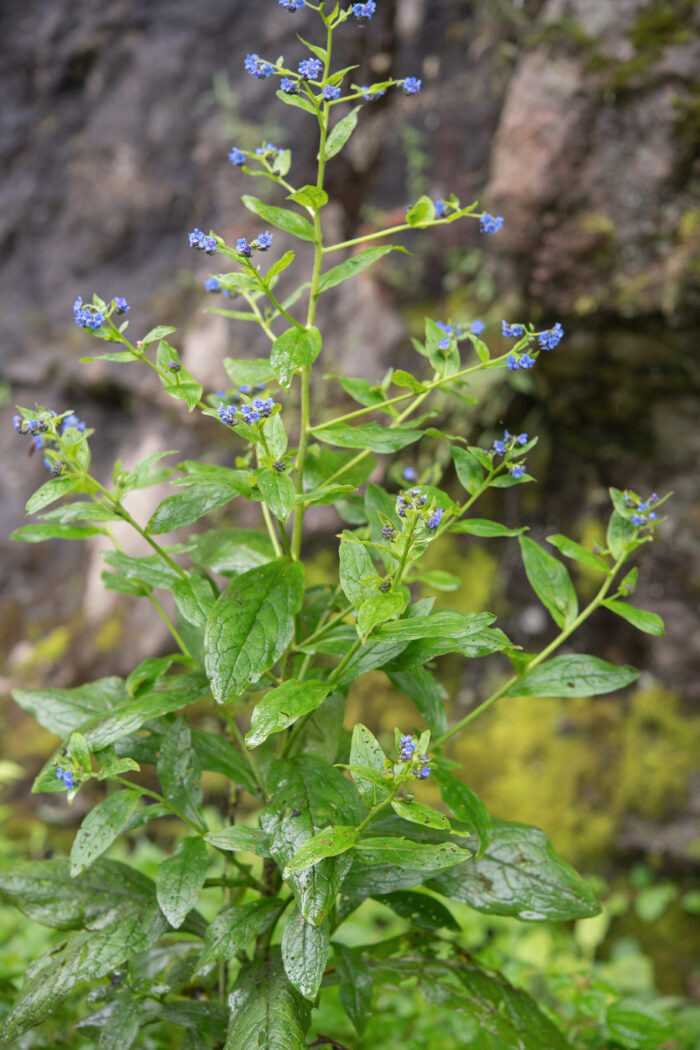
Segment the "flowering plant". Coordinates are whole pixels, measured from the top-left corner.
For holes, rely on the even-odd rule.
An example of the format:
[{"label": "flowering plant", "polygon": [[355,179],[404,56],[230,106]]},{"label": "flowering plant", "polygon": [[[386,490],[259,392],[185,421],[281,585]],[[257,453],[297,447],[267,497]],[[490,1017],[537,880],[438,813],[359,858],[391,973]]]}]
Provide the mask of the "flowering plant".
[{"label": "flowering plant", "polygon": [[[345,22],[368,23],[377,5],[278,0],[289,12],[313,11],[327,31],[324,45],[301,42],[312,53],[293,68],[249,54],[244,68],[257,79],[278,78],[280,102],[302,109],[319,125],[317,182],[299,187],[288,181],[292,154],[266,142],[253,152],[233,147],[228,159],[249,176],[273,183],[293,206],[282,208],[245,195],[242,203],[266,228],[231,245],[214,232],[191,231],[188,243],[213,263],[205,289],[245,303],[218,313],[259,327],[270,342],[269,357],[225,361],[230,388],[208,394],[181,361],[166,325],[130,342],[125,299],[75,301],[74,319],[90,336],[118,347],[86,359],[146,364],[169,395],[228,430],[237,452],[235,468],[194,461],[164,466],[168,451],[149,455],[129,471],[117,463],[110,486],[90,474],[89,428],[71,411],[19,408],[14,427],[42,450],[51,475],[26,504],[42,520],[17,529],[16,540],[85,539],[127,522],[151,548],[149,556],[131,557],[118,547],[104,555],[106,587],[151,602],[171,632],[173,653],[141,662],[126,679],[108,678],[73,689],[17,689],[15,700],[62,740],[36,779],[35,790],[75,795],[96,780],[112,788],[85,816],[68,858],[27,863],[0,873],[0,890],[29,917],[67,932],[65,941],[31,969],[0,1035],[6,1045],[57,1010],[76,985],[98,981],[99,1007],[85,1023],[101,1030],[100,1047],[129,1048],[146,1025],[165,1024],[184,1030],[182,1047],[287,1050],[306,1048],[314,1006],[333,987],[359,1037],[370,1016],[373,988],[415,980],[428,998],[464,1012],[499,1046],[556,1049],[571,1045],[548,1012],[459,947],[450,901],[527,921],[579,919],[598,913],[595,895],[536,828],[493,819],[447,755],[447,745],[501,697],[592,696],[628,686],[636,670],[560,648],[601,606],[651,635],[664,632],[659,617],[627,603],[637,578],[631,556],[652,538],[662,500],[613,489],[606,547],[591,550],[560,534],[547,539],[556,552],[598,574],[598,591],[583,609],[565,563],[518,529],[469,515],[485,491],[530,483],[525,460],[537,438],[506,432],[485,449],[436,428],[436,393],[466,400],[468,378],[484,371],[530,369],[563,338],[563,327],[502,322],[505,349],[495,354],[483,340],[484,322],[425,322],[424,339],[414,341],[422,373],[394,370],[377,386],[363,379],[341,382],[359,406],[337,418],[320,418],[311,398],[311,371],[323,348],[315,317],[320,296],[400,248],[385,241],[394,234],[475,219],[486,236],[499,232],[503,219],[450,199],[415,201],[399,225],[330,245],[324,238],[325,170],[353,134],[363,106],[397,86],[411,97],[422,89],[418,77],[348,86],[352,71],[331,71],[333,35]],[[432,610],[435,589],[452,589],[453,576],[421,571],[422,556],[447,533],[518,539],[527,579],[559,631],[540,653],[527,653],[494,624],[493,614]],[[392,742],[380,742],[364,724],[344,730],[345,700],[355,680],[378,669],[410,705]],[[450,652],[472,661],[493,656],[511,669],[497,689],[461,718],[448,708],[439,677],[440,658]],[[178,818],[183,833],[154,880],[105,855],[116,839],[163,817]],[[337,581],[307,587],[303,553],[305,513],[314,505],[332,505],[345,525],[339,537]],[[446,443],[462,493],[453,499],[436,471],[405,467],[399,492],[374,484],[377,459],[426,440]],[[342,924],[369,897],[380,900],[410,924],[400,937],[351,949],[343,940]],[[160,536],[192,524],[238,498],[257,504],[263,529],[221,527],[163,545]],[[277,293],[281,276],[296,261],[293,249],[275,257],[273,228],[312,246],[312,271],[294,292]],[[132,491],[166,481],[175,489],[142,525],[124,503]],[[225,776],[231,797],[217,820],[204,804],[203,770]],[[292,387],[299,396],[301,425],[291,449],[284,414]],[[197,908],[206,891],[221,895],[211,922]],[[423,794],[428,777],[436,782],[443,805],[429,805]],[[152,766],[160,791],[133,778]],[[319,1036],[314,1045],[342,1046],[335,1037]]]}]

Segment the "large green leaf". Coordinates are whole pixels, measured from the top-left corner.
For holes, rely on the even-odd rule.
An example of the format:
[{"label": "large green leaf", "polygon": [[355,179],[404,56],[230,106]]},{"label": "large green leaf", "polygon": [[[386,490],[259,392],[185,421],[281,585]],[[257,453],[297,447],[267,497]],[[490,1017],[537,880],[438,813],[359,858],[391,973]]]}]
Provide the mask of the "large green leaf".
[{"label": "large green leaf", "polygon": [[[284,869],[305,842],[329,824],[358,825],[367,814],[354,787],[340,772],[318,757],[311,755],[300,755],[290,759],[277,761],[271,767],[267,777],[268,790],[272,799],[261,815],[261,828],[269,836],[271,853],[280,868]],[[347,855],[327,858],[304,872],[290,876],[289,881],[300,911],[306,920],[318,925],[333,907],[342,881],[350,866],[351,858]]]},{"label": "large green leaf", "polygon": [[351,849],[357,841],[359,833],[356,827],[339,825],[326,827],[301,845],[290,862],[286,866],[283,872],[283,877],[288,880],[290,875],[298,874],[317,864],[322,860],[331,857],[335,857],[346,852]]},{"label": "large green leaf", "polygon": [[448,909],[439,901],[426,893],[402,890],[387,894],[376,894],[374,898],[392,909],[396,914],[409,921],[418,928],[428,930],[438,930],[442,928],[459,931],[460,927]]},{"label": "large green leaf", "polygon": [[220,704],[235,698],[250,684],[257,681],[281,656],[294,635],[294,616],[302,605],[304,584],[304,570],[300,563],[281,558],[252,570],[236,578],[219,598],[210,612],[205,632],[205,664],[215,698]]},{"label": "large green leaf", "polygon": [[609,599],[602,602],[605,607],[630,623],[639,630],[645,633],[656,636],[662,636],[665,632],[663,620],[657,614],[640,609],[618,600]]},{"label": "large green leaf", "polygon": [[383,245],[366,249],[351,257],[342,263],[323,273],[320,282],[320,291],[323,292],[358,274],[388,253],[395,250],[402,250],[390,245]]},{"label": "large green leaf", "polygon": [[237,491],[230,487],[216,484],[199,483],[193,485],[182,492],[166,498],[153,513],[146,527],[147,533],[160,534],[192,524],[211,511],[228,503],[238,495]]},{"label": "large green leaf", "polygon": [[108,849],[127,825],[139,802],[140,792],[124,789],[109,795],[95,806],[85,817],[75,837],[71,851],[71,876],[78,876]]},{"label": "large green leaf", "polygon": [[391,806],[396,814],[408,822],[435,829],[444,830],[449,830],[451,826],[447,817],[442,813],[429,806],[414,800],[400,799],[392,801]]},{"label": "large green leaf", "polygon": [[248,964],[241,970],[230,998],[235,1005],[231,1013],[228,1035],[224,1050],[307,1050],[306,1032],[309,1025],[309,1006],[287,980],[278,949],[273,949],[265,959]]},{"label": "large green leaf", "polygon": [[256,828],[252,828],[242,825],[233,825],[216,832],[210,832],[205,836],[205,840],[220,850],[235,852],[251,852],[260,857],[270,857],[268,837],[263,832]]},{"label": "large green leaf", "polygon": [[64,738],[87,723],[90,719],[104,715],[127,701],[129,697],[122,679],[115,677],[109,677],[72,689],[59,689],[47,688],[14,690],[11,695],[22,709],[29,712],[45,729]]},{"label": "large green leaf", "polygon": [[324,154],[324,160],[328,160],[335,156],[344,146],[356,127],[361,106],[356,106],[334,126],[327,138]]},{"label": "large green leaf", "polygon": [[294,987],[308,1000],[314,1001],[318,993],[325,970],[329,945],[329,924],[327,919],[319,926],[315,926],[305,921],[301,915],[296,912],[288,921],[285,927],[281,944],[282,959],[287,976]]},{"label": "large green leaf", "polygon": [[335,693],[330,695],[319,708],[309,716],[290,750],[290,755],[303,754],[315,755],[331,763],[337,761],[345,713],[345,699],[341,693]]},{"label": "large green leaf", "polygon": [[524,566],[529,581],[540,600],[550,613],[556,624],[561,628],[570,625],[578,614],[578,602],[575,590],[568,572],[563,564],[528,537],[520,536],[519,539]]},{"label": "large green leaf", "polygon": [[394,687],[406,695],[412,700],[434,737],[441,736],[447,729],[447,716],[444,704],[448,694],[427,669],[419,667],[411,671],[403,671],[387,672],[388,677]]},{"label": "large green leaf", "polygon": [[473,495],[479,488],[485,479],[485,470],[473,454],[468,450],[455,445],[450,445],[450,451],[458,478],[469,495]]},{"label": "large green leaf", "polygon": [[546,537],[547,541],[562,553],[566,557],[570,558],[598,571],[607,572],[608,567],[604,558],[596,554],[589,551],[579,543],[561,534],[554,534]]},{"label": "large green leaf", "polygon": [[209,865],[207,850],[203,840],[198,836],[190,836],[181,841],[173,855],[160,864],[156,878],[156,887],[158,902],[163,913],[172,927],[177,929],[181,926],[189,912],[196,906],[197,898],[207,876]]},{"label": "large green leaf", "polygon": [[580,696],[586,697],[608,693],[627,686],[638,677],[639,672],[631,666],[616,666],[594,656],[573,654],[552,658],[531,671],[511,690],[510,695],[517,696],[551,697]]},{"label": "large green leaf", "polygon": [[379,423],[367,423],[355,426],[337,423],[315,432],[315,436],[325,443],[346,448],[369,449],[375,452],[388,453],[395,452],[420,439],[423,435],[422,431],[405,427],[388,427]]},{"label": "large green leaf", "polygon": [[248,903],[232,907],[220,913],[206,930],[204,950],[198,962],[199,969],[218,959],[228,959],[244,949],[258,935],[268,929],[280,911],[282,903],[278,898],[254,900]]},{"label": "large green leaf", "polygon": [[46,482],[31,496],[26,505],[25,511],[27,515],[35,513],[65,495],[80,488],[82,482],[79,477],[66,475],[50,479]]},{"label": "large green leaf", "polygon": [[117,1001],[114,1008],[110,1014],[100,1032],[99,1046],[100,1050],[128,1050],[134,1043],[139,1034],[143,1008],[141,1002],[135,999],[127,999],[122,1001]]},{"label": "large green leaf", "polygon": [[294,485],[289,476],[269,468],[262,471],[258,478],[258,487],[267,505],[275,517],[284,523],[295,507],[295,492]]},{"label": "large green leaf", "polygon": [[102,556],[104,561],[119,573],[129,579],[138,580],[150,586],[157,587],[170,590],[173,583],[182,579],[181,573],[164,561],[160,555],[155,555],[139,558],[130,556],[118,551],[103,551]]},{"label": "large green leaf", "polygon": [[372,978],[370,968],[364,963],[360,952],[346,947],[340,944],[334,944],[335,963],[340,982],[339,994],[341,1003],[357,1032],[361,1035],[370,1019],[372,996]]},{"label": "large green leaf", "polygon": [[192,729],[191,734],[193,747],[199,759],[202,768],[209,771],[220,773],[227,777],[235,784],[245,787],[254,792],[257,790],[257,784],[251,767],[247,759],[234,747],[229,742],[213,733],[197,729]]},{"label": "large green leaf", "polygon": [[20,542],[35,543],[57,538],[75,540],[85,539],[92,536],[105,533],[105,529],[95,525],[74,525],[54,523],[42,523],[23,526],[15,530],[10,536],[11,540]]},{"label": "large green leaf", "polygon": [[197,755],[192,745],[191,731],[184,718],[179,718],[169,727],[162,740],[157,765],[157,770],[165,798],[176,807],[179,812],[196,824],[201,826],[202,820],[200,809],[202,800],[201,771]]},{"label": "large green leaf", "polygon": [[478,911],[493,914],[514,916],[522,920],[565,921],[590,917],[599,913],[600,907],[590,886],[564,861],[556,854],[544,832],[532,826],[493,820],[492,839],[480,860],[472,859],[435,877],[429,885],[443,895],[466,904]]},{"label": "large green leaf", "polygon": [[413,840],[390,836],[377,836],[361,839],[356,846],[358,856],[361,862],[367,865],[401,865],[413,870],[430,871],[458,864],[469,854],[464,848],[451,842],[445,842],[436,844],[417,842]]},{"label": "large green leaf", "polygon": [[441,610],[426,616],[413,616],[396,621],[378,628],[375,634],[376,638],[383,640],[399,640],[412,641],[433,638],[449,640],[460,640],[488,626],[494,621],[495,617],[489,613],[465,614],[449,610]]},{"label": "large green leaf", "polygon": [[252,529],[223,529],[207,531],[191,538],[190,557],[193,562],[221,575],[237,575],[273,560],[275,556],[271,541],[266,534]]},{"label": "large green leaf", "polygon": [[306,328],[295,326],[290,328],[276,339],[272,347],[270,358],[270,363],[280,383],[285,389],[289,388],[293,375],[302,369],[310,367],[316,359],[321,351],[322,341],[320,331],[315,327]]},{"label": "large green leaf", "polygon": [[357,540],[350,531],[344,530],[341,537],[339,553],[339,569],[341,586],[346,596],[356,609],[375,591],[373,585],[377,574],[367,547]]},{"label": "large green leaf", "polygon": [[479,839],[480,845],[477,857],[481,857],[489,843],[491,835],[491,818],[485,806],[474,791],[456,777],[444,770],[438,769],[436,776],[442,799],[456,817],[471,824],[474,828]]},{"label": "large green leaf", "polygon": [[241,199],[246,208],[260,218],[274,226],[285,231],[302,240],[312,241],[316,238],[313,226],[307,219],[295,212],[269,205],[250,195],[244,195]]},{"label": "large green leaf", "polygon": [[637,530],[628,517],[615,510],[611,516],[607,530],[606,541],[613,556],[618,560],[627,551],[628,545],[634,541],[637,534]]},{"label": "large green leaf", "polygon": [[360,796],[369,809],[388,797],[389,789],[384,789],[372,780],[362,776],[361,772],[351,767],[361,767],[372,769],[382,777],[387,766],[385,754],[379,743],[369,729],[359,722],[353,729],[350,756],[350,771]]},{"label": "large green leaf", "polygon": [[218,595],[208,577],[192,572],[185,578],[173,583],[171,590],[179,615],[189,624],[197,628],[203,628],[206,624],[209,613]]},{"label": "large green leaf", "polygon": [[250,730],[246,736],[246,744],[250,747],[257,747],[271,735],[289,727],[302,716],[311,712],[321,705],[333,686],[317,680],[303,680],[290,679],[266,694],[253,711]]},{"label": "large green leaf", "polygon": [[464,533],[486,538],[492,538],[496,537],[503,538],[518,536],[526,531],[528,527],[509,528],[499,523],[485,519],[463,519],[452,525],[450,531],[458,533]]},{"label": "large green leaf", "polygon": [[104,977],[134,955],[145,950],[157,941],[167,928],[167,923],[159,909],[152,888],[148,898],[132,896],[126,891],[120,901],[94,917],[95,927],[70,935],[60,947],[54,948],[31,967],[17,1000],[0,1033],[0,1043],[17,1039],[22,1033],[39,1024],[56,1010],[78,984]]},{"label": "large green leaf", "polygon": [[674,1045],[674,1026],[668,1015],[643,1003],[621,1000],[610,1004],[607,1010],[605,1020],[611,1036],[614,1041],[631,1050],[657,1050],[661,1047]]},{"label": "large green leaf", "polygon": [[[475,629],[466,633],[462,638],[432,637],[417,639],[405,646],[400,655],[385,664],[389,671],[411,670],[422,667],[426,663],[438,656],[453,652],[458,652],[470,659],[482,657],[507,648],[512,644],[501,630],[484,627],[480,629],[475,625]],[[479,614],[490,620],[490,614]]]}]

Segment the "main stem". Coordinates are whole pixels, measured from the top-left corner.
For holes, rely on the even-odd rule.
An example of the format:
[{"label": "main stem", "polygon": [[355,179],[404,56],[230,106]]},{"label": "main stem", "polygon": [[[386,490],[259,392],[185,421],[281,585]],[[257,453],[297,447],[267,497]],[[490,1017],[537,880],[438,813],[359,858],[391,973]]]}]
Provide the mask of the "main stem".
[{"label": "main stem", "polygon": [[[310,365],[305,365],[301,372],[300,417],[300,433],[295,472],[295,486],[297,495],[303,498],[303,477],[310,430]],[[317,206],[314,210],[314,260],[306,324],[307,329],[313,327],[320,290],[321,269],[323,258],[323,235],[320,210]],[[316,188],[323,189],[326,161],[325,156],[330,106],[325,101],[318,114],[320,129],[320,134]],[[300,556],[305,508],[303,501],[300,501],[295,509],[290,549],[292,558],[298,560]],[[330,69],[332,44],[332,30],[327,20],[327,41],[324,74],[324,80],[328,77]]]}]

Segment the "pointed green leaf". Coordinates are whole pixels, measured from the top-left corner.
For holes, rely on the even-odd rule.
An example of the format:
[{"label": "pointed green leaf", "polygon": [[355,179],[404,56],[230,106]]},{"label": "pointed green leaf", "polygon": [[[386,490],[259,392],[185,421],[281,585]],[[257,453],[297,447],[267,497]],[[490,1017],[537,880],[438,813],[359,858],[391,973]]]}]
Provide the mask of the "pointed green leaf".
[{"label": "pointed green leaf", "polygon": [[460,927],[448,909],[439,901],[425,893],[405,890],[400,890],[387,894],[373,894],[374,898],[390,908],[401,917],[407,920],[420,929],[436,931],[444,928],[459,932]]},{"label": "pointed green leaf", "polygon": [[361,1035],[366,1027],[371,1015],[372,991],[372,978],[370,969],[364,962],[359,951],[348,948],[343,945],[334,943],[335,964],[340,980],[340,1001],[357,1032]]},{"label": "pointed green leaf", "polygon": [[518,536],[527,531],[527,527],[513,528],[509,528],[499,523],[484,519],[464,519],[454,523],[449,530],[458,533],[464,533],[481,537],[491,538],[492,537],[511,537]]},{"label": "pointed green leaf", "polygon": [[307,1050],[306,1034],[309,1024],[309,1007],[287,979],[282,966],[278,950],[273,950],[267,958],[246,965],[239,975],[231,996],[234,1003],[224,1050]]},{"label": "pointed green leaf", "polygon": [[208,927],[205,937],[205,946],[198,962],[199,969],[217,960],[231,958],[238,952],[244,950],[251,941],[270,926],[280,911],[282,902],[278,898],[254,900],[248,903],[232,907],[219,914]]},{"label": "pointed green leaf", "polygon": [[482,856],[490,840],[491,834],[491,817],[483,803],[473,791],[456,777],[446,771],[439,769],[436,776],[442,799],[458,819],[470,823],[474,828],[479,839],[480,845],[477,859]]},{"label": "pointed green leaf", "polygon": [[308,241],[314,241],[315,237],[314,228],[308,220],[295,212],[265,204],[254,196],[244,195],[241,199],[246,208],[260,218],[274,226],[287,232],[298,238]]},{"label": "pointed green leaf", "polygon": [[299,95],[291,95],[279,90],[276,93],[277,98],[284,103],[302,109],[315,117],[316,115],[316,110],[312,102],[306,97]]},{"label": "pointed green leaf", "polygon": [[140,1030],[140,1023],[142,1015],[142,1004],[137,1000],[130,999],[116,1003],[100,1033],[99,1044],[100,1050],[128,1050],[135,1042]]},{"label": "pointed green leaf", "polygon": [[294,634],[294,617],[303,601],[304,571],[300,563],[281,558],[260,567],[250,570],[234,580],[218,599],[210,612],[205,632],[205,664],[215,699],[221,704],[238,696],[250,684],[259,680],[263,673],[271,668],[287,647]]},{"label": "pointed green leaf", "polygon": [[176,495],[168,497],[160,504],[151,517],[146,527],[146,531],[151,534],[162,534],[191,524],[213,510],[225,505],[237,496],[238,492],[230,487],[214,484],[200,484],[195,484]]},{"label": "pointed green leaf", "polygon": [[317,327],[304,328],[295,326],[290,328],[276,339],[272,347],[270,358],[270,363],[282,387],[289,390],[293,375],[305,368],[309,368],[314,362],[320,353],[322,345],[321,335]]},{"label": "pointed green leaf", "polygon": [[453,460],[458,479],[469,495],[474,495],[485,479],[485,470],[470,451],[451,444],[449,450]]},{"label": "pointed green leaf", "polygon": [[295,487],[289,476],[272,469],[265,469],[258,477],[258,487],[267,505],[275,517],[284,523],[294,508],[295,504]]},{"label": "pointed green leaf", "polygon": [[[385,799],[390,791],[384,782],[384,773],[387,766],[386,757],[381,746],[369,729],[361,723],[357,723],[353,730],[350,755],[350,771],[360,796],[369,809]],[[354,767],[365,767],[374,771],[380,777],[382,782],[378,784],[375,780],[369,780]]]},{"label": "pointed green leaf", "polygon": [[158,776],[166,799],[170,802],[191,821],[201,826],[202,820],[200,809],[202,800],[201,771],[197,755],[192,745],[191,731],[184,718],[179,718],[170,726],[162,739],[157,765]]},{"label": "pointed green leaf", "polygon": [[324,292],[355,276],[390,252],[396,250],[403,250],[394,246],[387,245],[369,248],[351,257],[344,262],[325,272],[320,278],[320,291]]},{"label": "pointed green leaf", "polygon": [[403,427],[388,428],[380,423],[367,423],[357,426],[338,423],[315,432],[315,436],[325,443],[347,448],[370,449],[375,452],[386,453],[395,452],[420,439],[423,435],[422,431]]},{"label": "pointed green leaf", "polygon": [[287,976],[294,987],[307,999],[313,1002],[318,994],[325,969],[329,945],[329,924],[327,919],[319,926],[315,926],[305,921],[301,914],[297,913],[288,920],[284,930],[281,945],[282,960]]},{"label": "pointed green leaf", "polygon": [[81,484],[81,479],[70,475],[61,475],[46,482],[31,496],[26,505],[25,511],[27,515],[37,512],[63,496],[78,489]]},{"label": "pointed green leaf", "polygon": [[372,584],[377,574],[368,549],[354,537],[354,533],[344,530],[341,537],[339,556],[339,569],[341,586],[348,599],[357,610],[374,591]]},{"label": "pointed green leaf", "polygon": [[263,832],[256,828],[251,828],[241,825],[234,825],[217,832],[211,832],[204,836],[205,840],[218,849],[234,852],[251,852],[260,857],[270,857],[268,837]]},{"label": "pointed green leaf", "polygon": [[434,220],[436,215],[434,203],[430,197],[424,195],[410,208],[406,215],[406,222],[412,226],[418,226]]},{"label": "pointed green leaf", "polygon": [[519,539],[524,566],[529,582],[542,603],[550,613],[556,624],[561,628],[570,625],[578,614],[578,603],[577,596],[569,575],[564,565],[528,537],[522,536]]},{"label": "pointed green leaf", "polygon": [[293,858],[284,869],[283,876],[286,880],[290,875],[302,872],[328,857],[334,857],[346,852],[354,846],[359,836],[358,828],[347,826],[329,826],[308,840],[298,849]]},{"label": "pointed green leaf", "polygon": [[435,844],[423,843],[399,837],[384,837],[379,836],[365,838],[357,842],[356,847],[358,858],[364,865],[398,865],[408,869],[428,871],[458,864],[470,855],[468,850],[451,842]]},{"label": "pointed green leaf", "polygon": [[627,549],[627,545],[634,541],[638,532],[635,527],[627,517],[615,510],[611,516],[608,527],[606,541],[609,548],[613,556],[618,559],[624,554]]},{"label": "pointed green leaf", "polygon": [[406,606],[407,598],[402,591],[390,591],[386,593],[376,592],[367,597],[358,610],[357,627],[364,641],[374,628],[401,614]]},{"label": "pointed green leaf", "polygon": [[200,576],[195,573],[188,573],[187,578],[178,580],[172,585],[171,590],[179,615],[189,624],[198,628],[203,628],[206,624],[209,613],[217,597],[216,593],[210,580],[204,575]]},{"label": "pointed green leaf", "polygon": [[352,134],[357,124],[359,113],[362,107],[356,106],[334,126],[327,138],[324,154],[324,160],[329,160],[341,151]]},{"label": "pointed green leaf", "polygon": [[601,602],[605,607],[630,623],[639,630],[650,635],[661,636],[665,634],[664,623],[661,617],[654,613],[639,609],[621,601],[610,599]]},{"label": "pointed green leaf", "polygon": [[44,524],[33,524],[17,528],[10,536],[10,540],[31,543],[42,542],[53,538],[80,540],[96,535],[105,533],[105,529],[95,525],[73,525],[54,523],[46,523]]},{"label": "pointed green leaf", "polygon": [[309,713],[321,705],[333,686],[321,681],[289,679],[281,685],[267,693],[253,711],[250,730],[246,736],[247,747],[257,747],[271,735],[287,728],[304,715]]},{"label": "pointed green leaf", "polygon": [[586,697],[608,693],[627,686],[638,677],[639,672],[631,666],[616,666],[594,656],[571,654],[553,658],[528,673],[512,690],[510,695],[517,696],[552,697],[581,696]]},{"label": "pointed green leaf", "polygon": [[565,536],[560,534],[555,534],[547,537],[547,542],[556,547],[564,556],[572,559],[591,568],[604,572],[608,572],[608,567],[605,559],[589,551],[581,545]]},{"label": "pointed green leaf", "polygon": [[172,927],[177,929],[181,926],[189,912],[196,906],[197,898],[207,876],[209,865],[207,850],[203,840],[198,836],[191,836],[181,841],[172,857],[161,863],[156,876],[156,887],[158,902],[163,913]]},{"label": "pointed green leaf", "polygon": [[317,210],[323,207],[327,204],[329,199],[326,191],[314,185],[307,185],[295,191],[289,195],[288,199],[307,207]]},{"label": "pointed green leaf", "polygon": [[87,814],[76,835],[71,851],[71,876],[79,875],[110,847],[129,822],[139,803],[140,797],[138,791],[120,790],[108,796],[99,803]]},{"label": "pointed green leaf", "polygon": [[414,801],[400,800],[393,800],[391,805],[395,813],[402,818],[412,823],[431,828],[442,830],[450,830],[450,823],[445,815],[429,806]]}]

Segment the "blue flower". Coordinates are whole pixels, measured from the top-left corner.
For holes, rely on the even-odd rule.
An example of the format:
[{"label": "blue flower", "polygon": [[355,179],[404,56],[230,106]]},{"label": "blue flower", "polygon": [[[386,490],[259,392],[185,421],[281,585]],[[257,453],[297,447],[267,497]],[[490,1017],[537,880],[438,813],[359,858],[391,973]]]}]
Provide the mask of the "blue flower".
[{"label": "blue flower", "polygon": [[400,743],[399,758],[404,761],[409,761],[415,751],[416,745],[411,735],[405,735],[400,737]]},{"label": "blue flower", "polygon": [[206,291],[212,293],[216,293],[221,291],[221,287],[220,283],[216,277],[210,276],[204,283],[204,287]]},{"label": "blue flower", "polygon": [[273,463],[273,469],[279,473],[286,473],[286,465],[282,460],[278,460]]},{"label": "blue flower", "polygon": [[384,539],[393,540],[395,533],[395,528],[393,524],[389,523],[385,523],[382,527],[381,534]]},{"label": "blue flower", "polygon": [[525,369],[529,369],[533,368],[537,360],[528,354],[524,354],[520,356],[519,362],[520,368]]},{"label": "blue flower", "polygon": [[298,74],[305,80],[318,80],[323,69],[323,64],[318,58],[310,58],[300,61],[298,67]]},{"label": "blue flower", "polygon": [[278,0],[278,3],[289,11],[294,12],[305,7],[305,0]]},{"label": "blue flower", "polygon": [[203,251],[207,254],[211,255],[215,253],[217,249],[217,245],[215,239],[206,235],[196,227],[189,235],[189,245],[197,250]]},{"label": "blue flower", "polygon": [[86,429],[86,423],[78,418],[75,413],[71,413],[64,418],[61,424],[61,433],[65,432],[66,429],[70,427],[82,432]]},{"label": "blue flower", "polygon": [[280,152],[280,149],[269,142],[267,142],[260,147],[256,148],[255,152],[257,156],[266,156],[269,154],[276,154]]},{"label": "blue flower", "polygon": [[177,373],[181,370],[182,366],[179,361],[172,361],[168,363],[168,367],[172,372]]},{"label": "blue flower", "polygon": [[238,238],[236,242],[236,251],[245,257],[250,257],[252,254],[252,246],[248,244],[247,239],[245,238]]},{"label": "blue flower", "polygon": [[231,427],[235,426],[237,422],[236,416],[238,411],[236,405],[231,405],[221,402],[217,408],[217,413],[221,421]]},{"label": "blue flower", "polygon": [[228,156],[228,158],[234,166],[240,166],[245,164],[246,158],[244,151],[240,150],[239,148],[233,147]]},{"label": "blue flower", "polygon": [[273,72],[274,68],[271,64],[261,59],[259,55],[254,53],[246,55],[244,67],[247,72],[259,79],[265,78],[269,78]]},{"label": "blue flower", "polygon": [[523,326],[519,324],[510,325],[503,319],[501,331],[503,337],[508,338],[517,338],[522,336],[525,334],[525,330]]},{"label": "blue flower", "polygon": [[493,216],[485,212],[481,217],[480,222],[480,228],[482,233],[487,234],[495,234],[503,227],[504,221],[503,217],[499,216]]},{"label": "blue flower", "polygon": [[470,332],[478,337],[482,334],[486,327],[483,321],[477,319],[471,324],[470,328]]},{"label": "blue flower", "polygon": [[23,418],[16,414],[13,417],[13,427],[18,433],[23,434],[27,434],[27,426]]},{"label": "blue flower", "polygon": [[327,101],[334,101],[340,98],[341,92],[340,87],[336,86],[326,85],[323,89],[322,96]]},{"label": "blue flower", "polygon": [[631,521],[634,526],[639,527],[646,523],[646,518],[643,516],[635,513],[631,517]]},{"label": "blue flower", "polygon": [[522,433],[516,436],[516,443],[523,446],[528,442],[528,433]]},{"label": "blue flower", "polygon": [[420,92],[422,85],[422,79],[413,77],[407,77],[402,82],[402,89],[406,95],[415,95]]},{"label": "blue flower", "polygon": [[442,199],[433,201],[436,215],[439,218],[443,218],[449,213],[449,209],[448,205]]},{"label": "blue flower", "polygon": [[288,77],[283,77],[280,83],[280,88],[284,93],[292,95],[297,93],[298,89],[298,82]]},{"label": "blue flower", "polygon": [[507,430],[504,432],[504,436],[502,440],[495,440],[493,443],[493,448],[496,454],[503,455],[507,452],[507,443],[510,438],[510,434]]},{"label": "blue flower", "polygon": [[509,471],[513,478],[517,479],[521,477],[525,474],[525,466],[521,464],[510,466]]},{"label": "blue flower", "polygon": [[427,527],[431,529],[437,528],[440,524],[441,521],[444,514],[444,508],[436,508],[430,516],[427,522]]},{"label": "blue flower", "polygon": [[67,789],[71,790],[75,787],[74,778],[74,773],[70,770],[66,769],[62,771],[62,780],[64,785]]},{"label": "blue flower", "polygon": [[506,360],[508,370],[514,371],[519,370],[520,366],[519,360],[517,356],[510,354]]},{"label": "blue flower", "polygon": [[363,99],[366,101],[371,101],[382,97],[386,94],[386,90],[376,91],[372,91],[369,86],[365,85],[359,86],[358,90],[363,93]]},{"label": "blue flower", "polygon": [[130,308],[126,300],[122,297],[115,297],[113,300],[115,309],[118,314],[123,314],[129,311]]},{"label": "blue flower", "polygon": [[429,777],[431,773],[431,768],[429,764],[429,760],[427,756],[421,756],[422,767],[419,769],[414,771],[413,775],[418,779],[425,779]]},{"label": "blue flower", "polygon": [[551,330],[540,333],[538,339],[539,344],[542,349],[549,350],[556,347],[563,337],[564,331],[561,323],[557,322]]},{"label": "blue flower", "polygon": [[368,0],[368,2],[353,3],[352,14],[362,22],[368,22],[376,11],[376,4],[375,0]]},{"label": "blue flower", "polygon": [[95,307],[89,305],[84,307],[82,304],[82,298],[78,296],[73,305],[73,310],[75,322],[81,327],[92,330],[96,330],[102,327],[105,319],[103,313]]},{"label": "blue flower", "polygon": [[403,470],[402,475],[403,479],[409,482],[417,480],[418,474],[414,467],[408,466]]},{"label": "blue flower", "polygon": [[265,233],[261,234],[256,238],[255,245],[259,251],[267,251],[271,246],[273,236],[268,229]]}]

